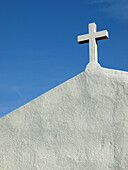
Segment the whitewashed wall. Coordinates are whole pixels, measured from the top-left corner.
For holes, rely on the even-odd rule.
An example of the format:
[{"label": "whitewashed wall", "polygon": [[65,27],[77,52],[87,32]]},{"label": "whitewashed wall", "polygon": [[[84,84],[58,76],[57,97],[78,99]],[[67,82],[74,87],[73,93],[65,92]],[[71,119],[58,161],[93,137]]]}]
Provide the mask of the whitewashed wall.
[{"label": "whitewashed wall", "polygon": [[0,170],[123,170],[128,170],[128,73],[119,71],[105,69],[100,67],[98,63],[92,62],[87,66],[85,71],[82,73],[42,95],[27,104],[12,112],[6,116],[0,119]]}]

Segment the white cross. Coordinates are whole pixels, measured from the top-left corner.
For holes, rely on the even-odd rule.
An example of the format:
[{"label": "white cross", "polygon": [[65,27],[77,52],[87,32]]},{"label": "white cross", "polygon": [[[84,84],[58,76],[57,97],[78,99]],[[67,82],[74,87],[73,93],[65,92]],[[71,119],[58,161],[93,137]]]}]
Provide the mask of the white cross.
[{"label": "white cross", "polygon": [[108,37],[108,32],[107,30],[96,32],[96,24],[94,23],[90,23],[89,26],[89,34],[82,35],[77,37],[79,45],[80,44],[81,44],[89,42],[89,59],[90,63],[92,61],[96,61],[96,62],[98,61],[97,52],[97,40],[107,39]]}]

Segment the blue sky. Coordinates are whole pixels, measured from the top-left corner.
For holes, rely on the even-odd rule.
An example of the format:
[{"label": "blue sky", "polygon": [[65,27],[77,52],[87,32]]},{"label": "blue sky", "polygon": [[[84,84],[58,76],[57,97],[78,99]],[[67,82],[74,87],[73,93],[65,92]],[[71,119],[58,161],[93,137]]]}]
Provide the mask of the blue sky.
[{"label": "blue sky", "polygon": [[110,39],[99,41],[98,44],[98,57],[100,65],[104,67],[121,70],[128,71],[128,0],[30,0],[5,0],[0,2],[0,117],[5,115],[28,102],[51,89],[78,74],[84,70],[86,65],[88,64],[89,56],[88,44],[79,45],[77,42],[77,36],[83,34],[88,33],[88,23],[95,22],[97,25],[97,30],[108,30]]}]

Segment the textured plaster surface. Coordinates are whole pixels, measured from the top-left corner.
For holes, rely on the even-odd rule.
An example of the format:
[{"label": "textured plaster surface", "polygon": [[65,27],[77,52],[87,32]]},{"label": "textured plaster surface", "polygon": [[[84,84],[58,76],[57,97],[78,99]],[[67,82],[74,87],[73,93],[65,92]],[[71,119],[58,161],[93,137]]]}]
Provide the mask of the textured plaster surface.
[{"label": "textured plaster surface", "polygon": [[92,61],[86,68],[86,70],[78,75],[37,98],[0,119],[0,170],[128,170],[128,73],[114,70],[105,69],[99,66],[100,65]]}]

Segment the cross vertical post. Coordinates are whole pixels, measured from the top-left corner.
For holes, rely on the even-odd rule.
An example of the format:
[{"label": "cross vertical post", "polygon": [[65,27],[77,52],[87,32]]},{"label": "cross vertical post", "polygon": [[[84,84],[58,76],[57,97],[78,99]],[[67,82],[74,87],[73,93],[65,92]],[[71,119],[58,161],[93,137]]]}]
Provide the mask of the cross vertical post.
[{"label": "cross vertical post", "polygon": [[97,51],[97,42],[95,38],[94,39],[94,34],[96,31],[96,24],[94,23],[90,24],[89,25],[89,32],[90,36],[89,41],[89,61],[92,62],[90,61],[94,61],[98,62],[98,59],[97,54],[98,56]]}]

